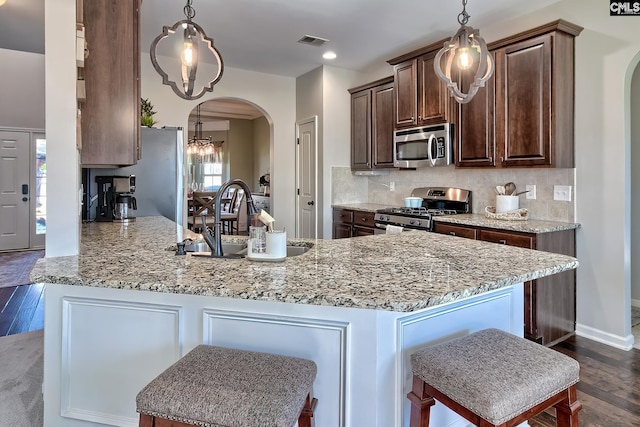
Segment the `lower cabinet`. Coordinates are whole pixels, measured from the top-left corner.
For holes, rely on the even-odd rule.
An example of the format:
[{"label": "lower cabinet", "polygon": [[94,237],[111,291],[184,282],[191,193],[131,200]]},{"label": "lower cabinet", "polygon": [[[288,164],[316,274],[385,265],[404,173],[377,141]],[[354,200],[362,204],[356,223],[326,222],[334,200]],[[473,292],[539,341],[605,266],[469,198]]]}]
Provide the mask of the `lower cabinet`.
[{"label": "lower cabinet", "polygon": [[370,235],[374,234],[374,212],[335,208],[333,210],[333,239],[346,238]]},{"label": "lower cabinet", "polygon": [[[528,339],[549,346],[568,338],[575,332],[575,321],[576,317],[575,304],[575,269],[524,283],[525,303],[524,336]],[[575,230],[565,230],[538,234],[507,231],[434,222],[434,231],[439,233],[491,242],[567,255],[575,257]]]}]

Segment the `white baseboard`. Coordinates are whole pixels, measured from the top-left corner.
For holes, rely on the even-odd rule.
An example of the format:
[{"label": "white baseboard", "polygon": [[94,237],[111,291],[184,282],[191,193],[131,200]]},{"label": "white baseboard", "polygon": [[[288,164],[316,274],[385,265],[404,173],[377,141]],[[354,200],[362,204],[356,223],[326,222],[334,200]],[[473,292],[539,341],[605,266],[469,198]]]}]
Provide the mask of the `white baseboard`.
[{"label": "white baseboard", "polygon": [[633,348],[634,340],[634,336],[631,334],[625,337],[616,335],[583,325],[579,324],[576,324],[576,335],[583,337],[614,347],[628,351]]}]

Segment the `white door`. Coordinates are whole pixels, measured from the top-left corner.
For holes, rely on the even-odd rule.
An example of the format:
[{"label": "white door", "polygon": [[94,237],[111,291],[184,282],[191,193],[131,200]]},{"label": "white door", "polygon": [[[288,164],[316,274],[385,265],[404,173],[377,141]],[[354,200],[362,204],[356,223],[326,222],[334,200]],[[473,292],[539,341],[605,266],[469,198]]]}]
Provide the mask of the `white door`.
[{"label": "white door", "polygon": [[0,250],[29,249],[30,208],[29,195],[30,173],[30,134],[25,132],[0,131]]},{"label": "white door", "polygon": [[317,145],[316,134],[316,117],[297,124],[297,164],[296,185],[297,191],[296,214],[296,237],[316,239],[317,235],[317,211],[318,207],[317,200],[317,154],[316,149]]}]

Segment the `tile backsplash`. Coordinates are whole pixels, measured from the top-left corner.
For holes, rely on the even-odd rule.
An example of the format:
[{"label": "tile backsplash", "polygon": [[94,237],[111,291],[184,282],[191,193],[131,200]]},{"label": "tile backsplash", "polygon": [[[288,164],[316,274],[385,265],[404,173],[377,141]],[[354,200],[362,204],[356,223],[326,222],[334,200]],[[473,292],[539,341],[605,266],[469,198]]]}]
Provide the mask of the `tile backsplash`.
[{"label": "tile backsplash", "polygon": [[[525,194],[520,195],[520,207],[528,209],[531,219],[574,222],[575,218],[574,202],[575,196],[575,169],[536,168],[520,169],[457,169],[453,166],[436,168],[421,168],[414,170],[390,170],[388,175],[380,176],[355,176],[348,167],[332,167],[332,204],[359,203],[375,203],[402,206],[404,197],[409,196],[413,188],[439,186],[457,187],[472,191],[472,213],[483,214],[486,206],[495,206],[495,186],[504,184],[511,181],[515,183],[518,191],[524,191],[527,185],[536,185],[536,200],[527,199]],[[554,185],[571,185],[571,201],[553,201]],[[395,191],[389,191],[392,181],[395,187]]]}]

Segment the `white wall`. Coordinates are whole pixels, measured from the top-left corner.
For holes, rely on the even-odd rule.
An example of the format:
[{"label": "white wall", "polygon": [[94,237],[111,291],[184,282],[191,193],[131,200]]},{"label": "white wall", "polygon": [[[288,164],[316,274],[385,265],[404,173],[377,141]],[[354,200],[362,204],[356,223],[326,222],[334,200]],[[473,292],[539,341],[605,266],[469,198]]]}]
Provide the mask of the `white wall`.
[{"label": "white wall", "polygon": [[0,94],[2,94],[2,102],[0,102],[0,127],[45,129],[45,55],[4,49],[0,49]]},{"label": "white wall", "polygon": [[[186,101],[175,95],[169,86],[163,85],[161,78],[152,66],[147,54],[142,55],[141,79],[142,97],[148,98],[158,112],[154,117],[159,123],[155,126],[181,126],[187,128],[189,112],[198,104],[210,99],[229,98],[245,100],[263,111],[271,126],[272,154],[271,174],[273,184],[271,188],[271,209],[279,228],[283,226],[290,230],[295,230],[295,217],[293,208],[295,201],[295,174],[294,170],[295,154],[295,79],[291,78],[226,67],[221,81],[215,86],[214,91],[195,101]],[[199,73],[207,72],[207,67],[201,64],[198,69]]]},{"label": "white wall", "polygon": [[323,198],[325,202],[321,204],[323,208],[323,217],[322,238],[331,239],[332,232],[331,188],[333,184],[331,180],[331,167],[336,166],[350,166],[351,128],[351,98],[348,89],[358,85],[358,81],[361,77],[360,73],[335,67],[323,66],[323,143],[322,152],[323,160],[322,164],[323,182]]}]

